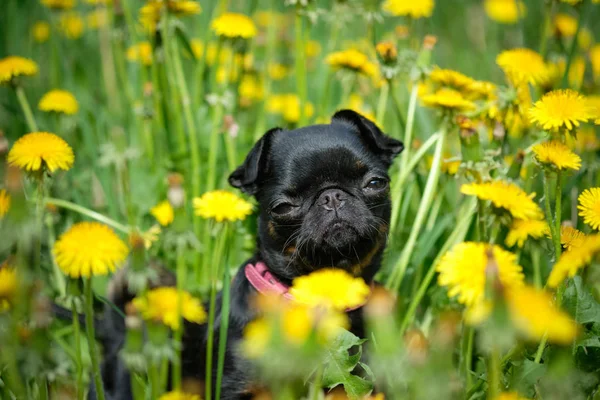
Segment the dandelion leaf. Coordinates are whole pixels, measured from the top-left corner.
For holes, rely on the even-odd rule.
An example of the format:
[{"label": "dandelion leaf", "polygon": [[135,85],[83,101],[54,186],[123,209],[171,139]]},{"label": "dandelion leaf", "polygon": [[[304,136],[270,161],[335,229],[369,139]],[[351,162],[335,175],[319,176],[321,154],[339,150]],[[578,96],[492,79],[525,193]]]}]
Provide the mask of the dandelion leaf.
[{"label": "dandelion leaf", "polygon": [[598,303],[591,293],[589,289],[584,287],[581,277],[575,276],[568,284],[564,294],[564,299],[563,301],[564,307],[575,319],[578,323],[583,324],[598,322],[600,322],[600,303]]},{"label": "dandelion leaf", "polygon": [[359,376],[353,374],[359,363],[364,370],[364,365],[360,362],[362,351],[361,344],[365,341],[345,330],[337,336],[337,337],[328,349],[324,364],[323,379],[323,385],[329,388],[333,388],[342,384],[350,399],[357,399],[366,395],[371,392],[373,386],[371,382]]}]

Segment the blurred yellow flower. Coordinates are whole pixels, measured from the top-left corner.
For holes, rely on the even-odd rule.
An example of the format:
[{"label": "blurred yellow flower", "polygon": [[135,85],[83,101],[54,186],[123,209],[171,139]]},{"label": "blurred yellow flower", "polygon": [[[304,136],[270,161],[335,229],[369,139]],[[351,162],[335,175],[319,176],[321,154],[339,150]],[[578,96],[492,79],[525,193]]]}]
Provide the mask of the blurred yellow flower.
[{"label": "blurred yellow flower", "polygon": [[517,49],[506,50],[499,54],[496,59],[496,63],[503,71],[508,79],[514,86],[518,86],[524,83],[529,83],[536,85],[543,83],[547,80],[549,71],[547,66],[542,56],[538,53],[532,50],[525,48],[515,48]]},{"label": "blurred yellow flower", "polygon": [[541,99],[537,101],[529,111],[529,118],[531,122],[535,123],[541,128],[545,130],[556,130],[563,128],[570,130],[580,125],[580,122],[585,122],[594,117],[593,111],[587,100],[584,96],[573,90],[569,89],[563,90],[555,90],[545,94]]},{"label": "blurred yellow flower", "polygon": [[196,15],[200,14],[202,10],[201,5],[197,1],[189,0],[181,0],[177,1],[168,1],[167,4],[168,10],[178,16],[185,16]]},{"label": "blurred yellow flower", "polygon": [[527,9],[522,0],[485,0],[484,6],[486,14],[491,19],[499,23],[508,24],[515,24],[520,19],[524,19],[527,13]]},{"label": "blurred yellow flower", "polygon": [[568,314],[562,311],[555,306],[552,296],[547,292],[523,285],[524,286],[513,287],[508,290],[506,294],[509,313],[512,321],[516,328],[530,340],[539,341],[546,335],[549,342],[566,345],[571,343],[577,335],[578,331],[578,325]]},{"label": "blurred yellow flower", "polygon": [[4,189],[0,189],[0,219],[1,219],[7,214],[10,207],[11,201],[11,197],[9,193]]},{"label": "blurred yellow flower", "polygon": [[570,86],[575,88],[579,88],[582,86],[584,79],[586,64],[585,60],[582,56],[578,56],[573,59],[568,75],[568,81]]},{"label": "blurred yellow flower", "polygon": [[53,254],[58,267],[67,275],[73,278],[100,276],[113,272],[124,264],[129,251],[127,245],[106,225],[96,222],[80,222],[71,226],[55,243],[53,249]]},{"label": "blurred yellow flower", "polygon": [[332,53],[327,56],[325,62],[334,69],[337,70],[343,69],[369,76],[375,76],[377,65],[370,61],[367,55],[355,49],[350,49]]},{"label": "blurred yellow flower", "polygon": [[320,54],[321,50],[321,45],[318,41],[312,40],[307,40],[305,43],[305,54],[307,58],[313,58]]},{"label": "blurred yellow flower", "polygon": [[20,168],[27,171],[39,171],[44,165],[51,173],[58,169],[69,170],[73,164],[74,160],[74,154],[72,148],[61,138],[54,134],[46,132],[33,132],[25,135],[18,139],[13,145],[8,155],[7,160],[9,164]]},{"label": "blurred yellow flower", "polygon": [[[296,347],[305,343],[310,337],[312,332],[316,333],[317,338],[320,343],[326,343],[333,339],[340,329],[349,327],[348,318],[344,313],[333,310],[311,308],[305,305],[292,302],[284,302],[279,298],[279,303],[266,312],[263,316],[247,324],[244,330],[244,337],[242,343],[242,351],[248,358],[257,358],[263,355],[268,349],[276,334],[280,334],[285,344]],[[277,299],[272,299],[268,302],[277,301]]]},{"label": "blurred yellow flower", "polygon": [[257,75],[253,74],[245,74],[242,78],[240,82],[238,88],[240,106],[241,105],[245,107],[249,106],[255,102],[264,99],[264,88],[262,82]]},{"label": "blurred yellow flower", "polygon": [[575,150],[580,153],[589,152],[594,152],[600,149],[600,141],[597,136],[593,127],[587,126],[583,127],[579,130],[574,138],[570,135],[566,136],[567,142],[568,145]]},{"label": "blurred yellow flower", "polygon": [[87,4],[93,5],[94,6],[107,5],[111,5],[113,2],[113,0],[85,0]]},{"label": "blurred yellow flower", "polygon": [[557,13],[554,18],[554,28],[557,33],[561,36],[568,37],[573,37],[577,30],[577,19],[569,14],[561,13]]},{"label": "blurred yellow flower", "polygon": [[193,199],[193,203],[195,214],[206,219],[211,218],[219,222],[227,220],[233,222],[244,219],[252,213],[252,204],[233,193],[223,190],[215,190],[203,194],[200,198],[197,197]]},{"label": "blurred yellow flower", "polygon": [[199,395],[191,394],[179,391],[171,391],[160,396],[158,400],[201,400],[201,397]]},{"label": "blurred yellow flower", "polygon": [[486,270],[494,266],[498,268],[496,272],[502,285],[507,288],[523,284],[524,277],[521,266],[517,264],[516,256],[498,246],[485,243],[465,242],[456,245],[445,254],[435,268],[439,273],[438,284],[448,288],[448,297],[456,297],[459,303],[469,306],[479,303],[483,300],[486,286],[486,278],[492,272]]},{"label": "blurred yellow flower", "polygon": [[200,300],[194,297],[189,293],[185,291],[180,292],[174,287],[159,287],[148,291],[144,295],[136,297],[133,301],[134,306],[145,320],[161,323],[169,327],[173,330],[178,330],[180,326],[180,318],[199,324],[204,323],[208,318]]},{"label": "blurred yellow flower", "polygon": [[570,150],[568,146],[557,140],[549,141],[537,144],[532,147],[532,151],[539,163],[550,165],[560,170],[567,169],[579,170],[581,166],[581,158],[576,154]]},{"label": "blurred yellow flower", "polygon": [[393,16],[406,16],[416,19],[425,17],[429,17],[432,15],[434,7],[434,0],[387,0],[382,4],[382,9]]},{"label": "blurred yellow flower", "polygon": [[591,119],[595,119],[594,123],[597,125],[600,125],[600,95],[591,95],[587,97],[586,101],[589,107],[591,114],[590,120]]},{"label": "blurred yellow flower", "polygon": [[173,222],[174,218],[174,212],[173,208],[168,200],[166,200],[159,203],[155,206],[150,209],[150,214],[158,221],[160,225],[164,226],[168,226]]},{"label": "blurred yellow flower", "polygon": [[86,21],[88,28],[93,29],[98,29],[107,25],[108,21],[108,11],[104,8],[97,8],[89,12],[86,16]]},{"label": "blurred yellow flower", "polygon": [[282,64],[278,63],[270,63],[267,68],[267,73],[268,71],[269,77],[273,80],[280,80],[284,78],[288,75],[289,71],[289,68]]},{"label": "blurred yellow flower", "polygon": [[583,239],[586,235],[582,232],[572,227],[567,225],[561,226],[561,231],[560,238],[561,244],[566,250],[570,250],[573,248],[579,247],[581,244]]},{"label": "blurred yellow flower", "polygon": [[15,269],[11,267],[5,263],[0,264],[0,312],[1,312],[10,308],[10,303],[13,299],[16,294],[17,290],[17,285],[18,283]]},{"label": "blurred yellow flower", "polygon": [[45,21],[38,21],[32,26],[31,31],[32,35],[35,41],[39,43],[43,43],[47,41],[50,36],[51,27],[49,23]]},{"label": "blurred yellow flower", "polygon": [[202,10],[200,5],[197,1],[190,0],[166,1],[160,0],[149,0],[139,9],[139,19],[143,27],[147,30],[151,32],[155,31],[162,14],[166,10],[178,17],[182,17],[199,14]]},{"label": "blurred yellow flower", "polygon": [[148,66],[152,64],[153,60],[153,50],[151,44],[145,41],[134,45],[130,46],[127,50],[126,56],[129,61],[136,62],[141,62],[143,65]]},{"label": "blurred yellow flower", "polygon": [[489,182],[464,184],[461,187],[461,193],[468,195],[473,195],[482,200],[489,200],[497,208],[503,209],[510,213],[514,218],[521,219],[542,219],[544,216],[538,204],[533,201],[536,193],[528,194],[516,184],[506,181],[498,180]]},{"label": "blurred yellow flower", "polygon": [[29,59],[17,56],[8,56],[0,60],[0,84],[10,83],[12,79],[21,76],[32,76],[37,74],[38,70],[38,65],[33,61]]},{"label": "blurred yellow flower", "polygon": [[290,291],[295,301],[311,306],[318,306],[329,307],[340,310],[357,307],[365,303],[370,293],[370,288],[361,277],[355,278],[346,271],[339,269],[322,269],[294,279]]},{"label": "blurred yellow flower", "polygon": [[572,246],[572,248],[562,254],[554,266],[548,278],[547,283],[549,287],[554,288],[558,286],[568,277],[572,277],[576,275],[578,271],[588,265],[592,260],[600,251],[600,234],[586,235],[579,241],[577,246]]},{"label": "blurred yellow flower", "polygon": [[423,104],[428,107],[439,108],[445,110],[467,111],[476,109],[475,104],[471,101],[464,98],[461,93],[453,89],[443,88],[434,93],[426,95],[422,97]]},{"label": "blurred yellow flower", "polygon": [[398,55],[398,51],[395,44],[390,41],[383,41],[376,44],[376,50],[380,58],[385,62],[394,62]]},{"label": "blurred yellow flower", "polygon": [[496,92],[498,88],[494,83],[486,81],[474,81],[464,89],[469,98],[479,99],[496,100],[497,96]]},{"label": "blurred yellow flower", "polygon": [[[300,98],[295,94],[274,94],[269,97],[266,106],[267,111],[274,114],[282,115],[285,121],[289,123],[297,123],[300,116]],[[314,107],[310,102],[306,102],[304,109],[304,112],[307,117],[311,117],[314,112]]]},{"label": "blurred yellow flower", "polygon": [[529,238],[539,239],[549,232],[549,228],[547,222],[543,220],[525,219],[527,220],[519,219],[515,219],[511,225],[505,240],[505,244],[509,247],[513,247],[516,243],[520,249],[524,246],[525,241]]},{"label": "blurred yellow flower", "polygon": [[596,230],[600,229],[600,187],[595,187],[593,188],[587,189],[580,194],[578,198],[578,202],[579,216],[584,217],[584,222]]},{"label": "blurred yellow flower", "polygon": [[80,38],[83,34],[84,28],[84,21],[78,13],[71,12],[61,15],[59,22],[59,27],[64,36],[70,39],[76,39]]},{"label": "blurred yellow flower", "polygon": [[231,39],[240,38],[245,39],[249,39],[257,35],[257,31],[256,27],[251,19],[245,15],[237,13],[226,12],[211,22],[211,28],[215,33],[218,36]]},{"label": "blurred yellow flower", "polygon": [[475,80],[457,71],[436,67],[430,72],[429,78],[432,82],[440,86],[448,87],[460,91],[469,88],[475,83]]},{"label": "blurred yellow flower", "polygon": [[52,9],[56,9],[67,10],[73,8],[75,4],[75,0],[40,0],[42,5]]},{"label": "blurred yellow flower", "polygon": [[61,113],[72,115],[78,113],[79,105],[74,95],[68,91],[64,90],[51,90],[44,95],[39,102],[38,107],[41,111]]},{"label": "blurred yellow flower", "polygon": [[493,400],[531,400],[529,399],[519,395],[517,392],[505,392],[500,394]]},{"label": "blurred yellow flower", "polygon": [[589,53],[589,57],[592,68],[593,77],[596,82],[600,82],[600,44],[596,44],[590,49]]},{"label": "blurred yellow flower", "polygon": [[560,2],[565,3],[572,5],[575,5],[583,1],[584,0],[560,0]]}]

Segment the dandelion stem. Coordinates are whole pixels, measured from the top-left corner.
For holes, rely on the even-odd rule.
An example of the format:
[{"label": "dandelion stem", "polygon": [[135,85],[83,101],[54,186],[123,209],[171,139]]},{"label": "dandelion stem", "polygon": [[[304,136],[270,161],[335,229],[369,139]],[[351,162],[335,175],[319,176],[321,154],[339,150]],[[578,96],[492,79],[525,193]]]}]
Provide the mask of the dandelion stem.
[{"label": "dandelion stem", "polygon": [[538,246],[532,246],[531,254],[531,258],[533,266],[533,280],[534,284],[537,289],[542,289],[542,280],[540,266],[540,252]]},{"label": "dandelion stem", "polygon": [[555,227],[555,237],[553,237],[554,243],[555,244],[556,260],[558,260],[561,254],[561,243],[560,243],[562,208],[561,202],[562,196],[562,190],[561,173],[559,169],[556,174],[555,197],[555,215],[554,219]]},{"label": "dandelion stem", "polygon": [[295,69],[297,89],[300,105],[300,113],[298,125],[303,127],[306,123],[306,117],[305,108],[307,101],[306,67],[305,50],[305,44],[303,30],[303,23],[302,16],[297,8],[295,16]]},{"label": "dandelion stem", "polygon": [[383,127],[383,125],[385,114],[388,97],[391,84],[390,80],[382,84],[382,85],[378,102],[376,118],[376,122]]},{"label": "dandelion stem", "polygon": [[542,361],[541,360],[547,341],[547,334],[544,334],[540,343],[537,349],[535,357],[534,362],[538,364]]},{"label": "dandelion stem", "polygon": [[[230,299],[230,287],[231,279],[229,266],[227,262],[229,257],[225,257],[224,260],[222,280],[223,284],[221,301],[222,300],[220,321],[219,334],[219,342],[215,394],[215,399],[220,399],[221,389],[221,385],[223,374],[225,360],[228,331],[229,321]],[[221,234],[223,237],[223,243],[227,242],[228,233],[229,231],[228,226],[226,223]]]},{"label": "dandelion stem", "polygon": [[556,260],[557,260],[560,254],[560,236],[559,238],[560,230],[557,234],[556,230],[556,226],[553,221],[550,200],[551,191],[550,188],[550,174],[546,169],[544,172],[544,183],[545,211],[547,220],[550,230],[553,244],[554,244]]},{"label": "dandelion stem", "polygon": [[95,385],[97,400],[105,400],[104,388],[100,370],[99,360],[96,345],[96,339],[95,335],[93,301],[92,281],[92,277],[84,278],[85,308],[85,312],[86,330],[91,361],[92,363],[92,374]]},{"label": "dandelion stem", "polygon": [[131,232],[131,228],[124,225],[112,219],[101,214],[74,203],[64,200],[46,197],[43,201],[47,205],[53,205],[71,210],[96,220],[112,227],[122,232],[123,233],[128,234]]},{"label": "dandelion stem", "polygon": [[180,390],[182,381],[181,368],[181,347],[183,331],[182,303],[182,299],[184,283],[187,281],[186,273],[185,252],[185,242],[181,239],[177,245],[176,277],[177,291],[177,302],[179,326],[174,332],[175,347],[176,355],[172,373],[172,384],[173,390]]},{"label": "dandelion stem", "polygon": [[489,380],[488,399],[492,400],[497,398],[501,390],[500,389],[501,382],[500,381],[501,376],[500,365],[500,357],[499,352],[496,346],[494,346],[488,358],[488,372]]},{"label": "dandelion stem", "polygon": [[30,106],[26,96],[23,89],[20,85],[15,86],[15,91],[20,105],[24,114],[28,128],[30,132],[34,132],[38,131],[38,127],[34,117]]},{"label": "dandelion stem", "polygon": [[567,55],[567,59],[564,73],[562,79],[561,85],[564,89],[568,87],[568,78],[570,70],[578,44],[578,39],[581,29],[585,24],[585,20],[589,14],[587,4],[592,2],[586,1],[580,11],[576,30],[574,35],[572,41],[569,51]]},{"label": "dandelion stem", "polygon": [[76,391],[78,400],[84,400],[85,389],[83,385],[83,366],[81,354],[81,343],[80,330],[79,317],[77,311],[75,300],[73,300],[71,305],[74,337],[75,345],[75,353],[76,375]]},{"label": "dandelion stem", "polygon": [[426,216],[429,210],[437,188],[437,185],[441,170],[441,165],[443,149],[448,128],[448,121],[443,121],[438,137],[432,165],[418,210],[408,239],[406,243],[401,256],[398,261],[394,266],[391,274],[385,286],[397,291],[400,286],[409,263]]}]

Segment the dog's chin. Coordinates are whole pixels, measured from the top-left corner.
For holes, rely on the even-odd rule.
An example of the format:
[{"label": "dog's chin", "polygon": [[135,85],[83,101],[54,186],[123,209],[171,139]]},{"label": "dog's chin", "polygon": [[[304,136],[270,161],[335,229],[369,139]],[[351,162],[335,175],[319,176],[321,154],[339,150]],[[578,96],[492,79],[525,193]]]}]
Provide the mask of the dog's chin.
[{"label": "dog's chin", "polygon": [[345,221],[337,221],[332,223],[325,229],[322,237],[319,241],[326,246],[336,250],[343,249],[348,249],[360,241],[360,236],[358,230]]}]

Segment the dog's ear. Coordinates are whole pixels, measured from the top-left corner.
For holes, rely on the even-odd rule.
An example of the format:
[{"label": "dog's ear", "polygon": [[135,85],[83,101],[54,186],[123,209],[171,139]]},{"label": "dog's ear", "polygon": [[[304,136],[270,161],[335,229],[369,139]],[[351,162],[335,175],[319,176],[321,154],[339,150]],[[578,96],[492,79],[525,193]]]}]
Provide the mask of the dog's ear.
[{"label": "dog's ear", "polygon": [[335,112],[332,118],[332,123],[340,122],[349,124],[357,129],[367,145],[374,151],[382,157],[387,164],[391,164],[395,156],[399,154],[404,148],[403,142],[388,136],[382,132],[376,124],[354,111],[346,109]]},{"label": "dog's ear", "polygon": [[228,180],[231,186],[241,189],[245,193],[252,195],[256,194],[259,186],[261,173],[264,176],[267,172],[269,150],[272,137],[275,133],[282,130],[281,128],[273,128],[265,133],[255,144],[248,154],[243,164],[231,173]]}]

